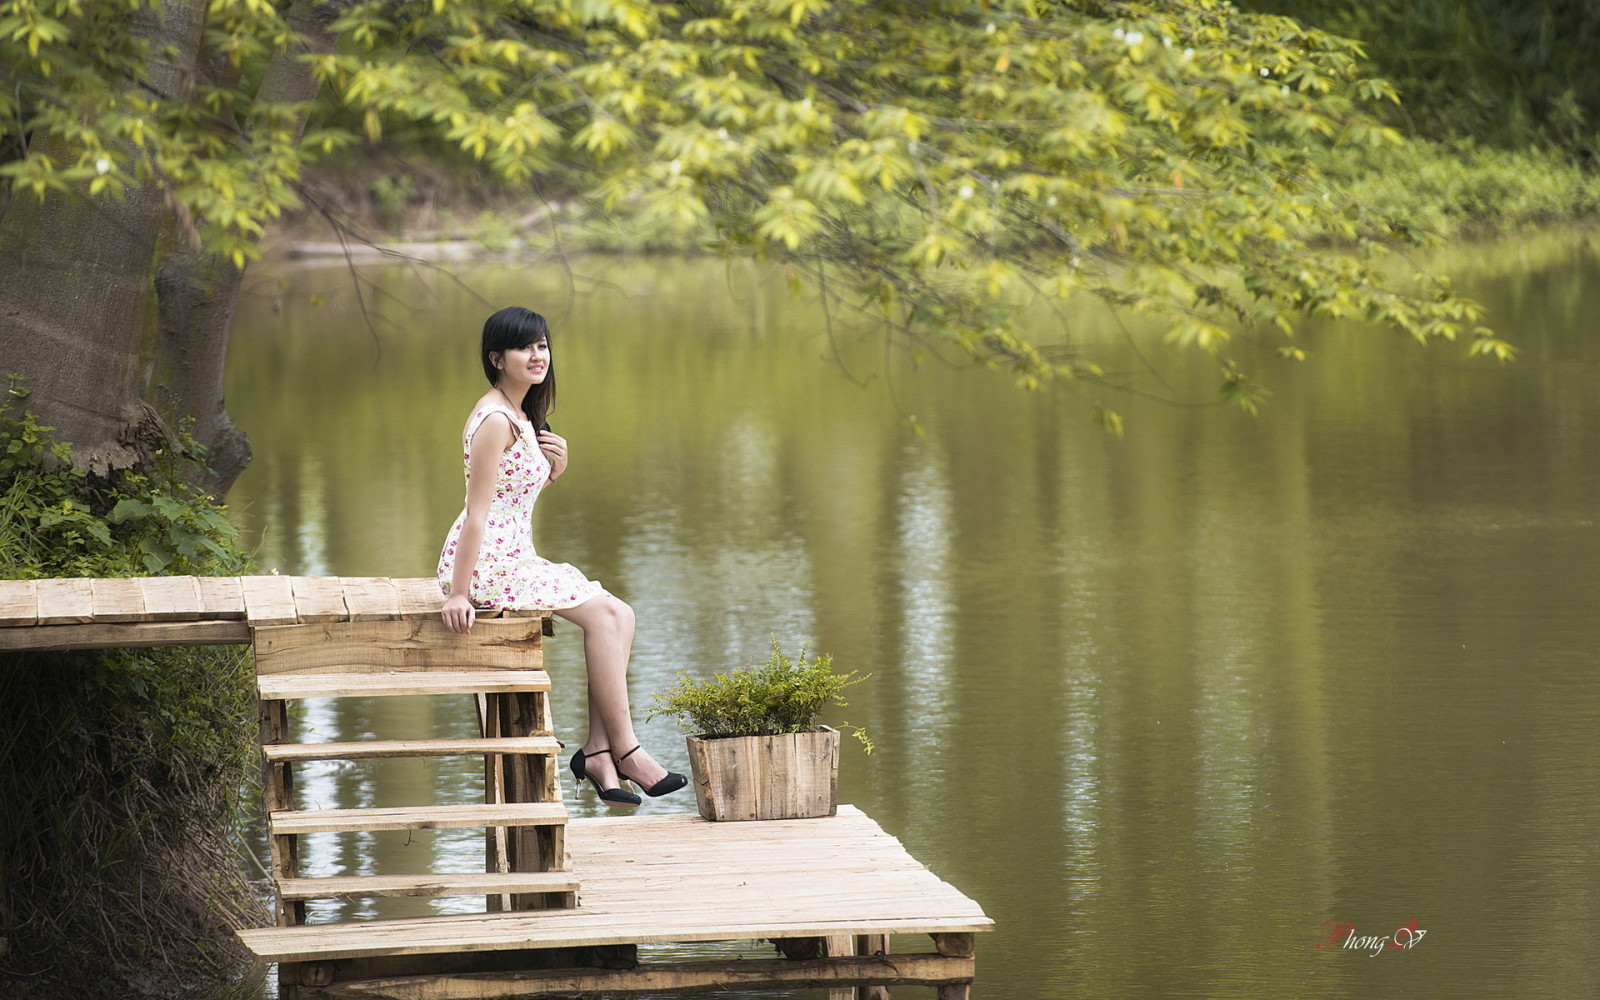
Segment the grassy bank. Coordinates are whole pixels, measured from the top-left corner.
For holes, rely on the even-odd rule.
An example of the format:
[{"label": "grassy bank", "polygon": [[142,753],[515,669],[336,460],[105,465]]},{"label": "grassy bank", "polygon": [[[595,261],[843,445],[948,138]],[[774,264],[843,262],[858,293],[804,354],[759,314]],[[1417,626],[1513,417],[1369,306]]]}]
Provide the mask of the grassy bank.
[{"label": "grassy bank", "polygon": [[1514,150],[1480,147],[1465,139],[1442,142],[1411,140],[1404,145],[1381,150],[1343,153],[1326,168],[1335,191],[1384,219],[1405,219],[1412,229],[1444,239],[1486,236],[1559,222],[1600,216],[1600,173],[1584,169],[1578,160],[1560,151],[1532,148]]}]

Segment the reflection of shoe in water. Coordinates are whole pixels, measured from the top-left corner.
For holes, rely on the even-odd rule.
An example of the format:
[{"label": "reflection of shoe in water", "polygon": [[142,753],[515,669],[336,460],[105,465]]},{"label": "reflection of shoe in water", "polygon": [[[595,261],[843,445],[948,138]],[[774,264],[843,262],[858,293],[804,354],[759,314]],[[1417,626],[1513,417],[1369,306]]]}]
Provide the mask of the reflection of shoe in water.
[{"label": "reflection of shoe in water", "polygon": [[610,805],[630,807],[638,806],[642,801],[637,795],[627,791],[620,787],[602,788],[597,778],[587,772],[586,758],[604,753],[610,754],[609,748],[602,748],[586,754],[582,749],[575,752],[570,762],[570,767],[577,781],[587,780],[592,786],[600,799]]},{"label": "reflection of shoe in water", "polygon": [[626,774],[622,769],[622,763],[631,755],[642,748],[637,745],[616,761],[618,777],[631,781],[642,789],[648,795],[652,797],[658,797],[680,789],[688,783],[688,779],[682,774],[670,771],[660,780],[650,787],[646,788],[642,782]]}]

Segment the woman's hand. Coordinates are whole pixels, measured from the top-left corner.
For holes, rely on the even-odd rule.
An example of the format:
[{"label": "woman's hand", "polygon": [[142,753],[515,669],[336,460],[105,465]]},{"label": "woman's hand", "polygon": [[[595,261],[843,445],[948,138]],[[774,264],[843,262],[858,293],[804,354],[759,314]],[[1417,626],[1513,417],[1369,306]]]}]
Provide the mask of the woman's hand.
[{"label": "woman's hand", "polygon": [[551,464],[550,480],[553,481],[565,471],[568,463],[567,443],[565,439],[548,430],[538,432],[537,439],[540,448]]},{"label": "woman's hand", "polygon": [[475,620],[475,608],[465,595],[455,594],[446,599],[442,611],[443,623],[454,632],[463,635],[469,633]]}]

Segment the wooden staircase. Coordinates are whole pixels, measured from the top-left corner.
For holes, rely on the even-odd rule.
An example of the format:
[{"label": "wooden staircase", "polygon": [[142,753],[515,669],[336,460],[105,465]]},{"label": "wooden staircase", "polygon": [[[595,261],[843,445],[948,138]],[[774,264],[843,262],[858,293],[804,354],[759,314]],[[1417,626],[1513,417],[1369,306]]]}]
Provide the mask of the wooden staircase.
[{"label": "wooden staircase", "polygon": [[[437,617],[294,624],[254,628],[264,765],[264,795],[279,927],[305,924],[307,901],[406,896],[482,895],[488,912],[576,907],[578,883],[572,873],[565,842],[566,809],[563,805],[549,701],[550,679],[541,667],[546,615],[479,619],[469,637],[451,634]],[[294,767],[300,763],[466,755],[484,759],[485,790],[483,803],[347,809],[300,809],[294,797]],[[392,739],[327,743],[291,743],[288,703],[302,698],[475,695],[480,738]],[[312,878],[300,875],[300,839],[305,833],[482,828],[486,831],[486,871]],[[298,967],[280,969],[280,983],[297,984]]]}]

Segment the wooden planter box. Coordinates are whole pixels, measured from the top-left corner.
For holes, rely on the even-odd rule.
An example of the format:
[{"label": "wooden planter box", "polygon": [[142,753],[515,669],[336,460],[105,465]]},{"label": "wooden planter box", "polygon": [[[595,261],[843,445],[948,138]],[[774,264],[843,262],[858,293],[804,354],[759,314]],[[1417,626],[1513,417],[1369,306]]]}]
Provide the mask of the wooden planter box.
[{"label": "wooden planter box", "polygon": [[686,737],[699,814],[707,820],[720,821],[805,818],[836,815],[839,731],[826,726],[805,732],[772,736],[707,738],[699,736]]}]

